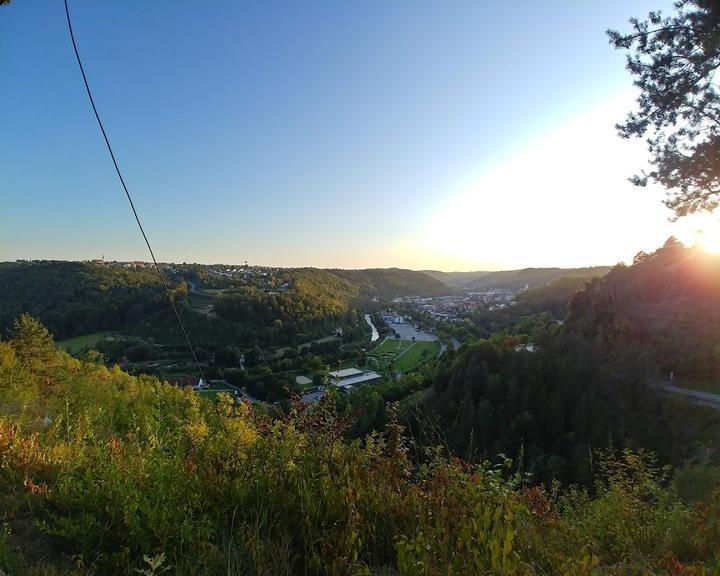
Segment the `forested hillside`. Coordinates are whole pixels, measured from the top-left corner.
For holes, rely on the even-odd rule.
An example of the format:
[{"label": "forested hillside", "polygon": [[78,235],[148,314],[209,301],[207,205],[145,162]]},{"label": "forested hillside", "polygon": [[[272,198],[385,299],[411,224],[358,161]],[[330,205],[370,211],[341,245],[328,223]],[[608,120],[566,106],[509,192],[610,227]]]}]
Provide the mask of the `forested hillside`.
[{"label": "forested hillside", "polygon": [[371,298],[380,298],[386,301],[397,296],[418,295],[422,296],[445,295],[451,291],[446,285],[424,274],[410,270],[390,269],[350,270],[327,270],[307,268],[276,271],[279,283],[287,284],[284,291],[263,292],[255,287],[241,288],[227,291],[214,307],[218,316],[247,321],[253,319],[262,325],[277,319],[295,321],[318,320],[340,316],[355,306],[363,304]]},{"label": "forested hillside", "polygon": [[453,451],[465,459],[477,462],[502,454],[521,460],[524,466],[537,480],[588,483],[592,479],[593,451],[600,448],[643,448],[657,454],[662,462],[677,465],[709,453],[718,458],[717,447],[720,442],[720,417],[712,410],[662,396],[646,382],[654,368],[654,357],[643,347],[620,338],[608,346],[556,328],[535,339],[533,351],[515,350],[521,339],[500,334],[490,339],[465,346],[456,353],[446,355],[437,371],[428,394],[407,413],[413,432],[426,441],[439,434]]},{"label": "forested hillside", "polygon": [[[171,573],[181,575],[302,574],[497,575],[686,574],[709,576],[718,570],[720,495],[707,480],[717,473],[707,467],[689,467],[670,477],[645,451],[595,452],[591,490],[556,484],[549,490],[533,484],[510,461],[496,467],[446,459],[442,446],[431,443],[417,460],[394,421],[381,433],[351,442],[342,439],[345,422],[337,419],[327,401],[310,412],[297,405],[288,416],[272,420],[245,404],[236,405],[226,396],[213,403],[149,377],[137,377],[90,362],[76,360],[56,350],[48,331],[27,315],[16,322],[10,341],[0,342],[0,569],[9,574],[74,576]],[[500,360],[480,348],[454,359],[444,371],[482,374],[484,361],[494,375]],[[548,421],[537,422],[552,429],[538,432],[544,440],[559,430]],[[497,396],[498,384],[490,376],[488,394]],[[437,390],[444,387],[449,373],[438,377]],[[481,365],[469,361],[480,353]]]},{"label": "forested hillside", "polygon": [[[479,461],[498,453],[520,456],[535,476],[585,482],[589,476],[595,447],[643,447],[657,453],[663,462],[675,465],[706,455],[720,458],[716,415],[711,411],[667,399],[649,384],[657,378],[673,378],[676,383],[688,377],[717,382],[720,377],[720,258],[697,249],[687,249],[673,238],[652,254],[638,253],[632,266],[618,266],[605,276],[586,283],[582,278],[568,278],[518,294],[516,306],[469,316],[466,323],[443,325],[443,329],[471,344],[443,358],[430,390],[409,420],[420,435],[440,432],[451,448],[469,460]],[[528,352],[517,345],[530,342],[534,347]]]},{"label": "forested hillside", "polygon": [[394,268],[387,269],[373,269],[351,270],[333,269],[329,271],[358,287],[362,294],[372,297],[389,298],[408,296],[417,296],[424,297],[443,296],[452,293],[451,289],[441,281],[423,272]]},{"label": "forested hillside", "polygon": [[[39,318],[60,338],[102,330],[114,329],[133,324],[158,313],[164,314],[168,307],[167,298],[156,274],[152,270],[116,267],[112,268],[84,262],[64,262],[47,261],[35,262],[0,263],[0,284],[2,291],[0,302],[0,331],[7,329],[21,313],[28,312]],[[177,293],[178,299],[184,296],[184,289],[180,288]]]},{"label": "forested hillside", "polygon": [[247,322],[263,326],[270,325],[273,321],[292,322],[298,324],[335,318],[348,312],[361,294],[360,289],[351,283],[323,270],[313,269],[300,269],[281,273],[280,277],[288,287],[281,291],[274,290],[264,291],[256,286],[243,286],[226,291],[215,303],[213,309],[219,317],[242,322]]},{"label": "forested hillside", "polygon": [[677,377],[689,376],[717,380],[720,376],[720,258],[698,249],[687,248],[671,237],[663,247],[650,254],[639,253],[630,267],[618,266],[607,275],[588,284],[587,288],[575,295],[571,303],[568,324],[569,329],[588,338],[600,338],[605,341],[625,340],[643,345],[656,357],[659,374],[666,377],[672,372]]},{"label": "forested hillside", "polygon": [[513,290],[520,290],[526,287],[531,288],[544,285],[565,277],[588,279],[602,276],[612,269],[607,266],[595,266],[597,267],[574,268],[528,268],[519,270],[484,272],[450,272],[426,271],[426,273],[453,287],[467,291],[481,291],[493,288]]},{"label": "forested hillside", "polygon": [[[252,330],[259,331],[276,342],[280,337],[289,340],[301,333],[321,331],[323,336],[344,316],[373,297],[389,298],[407,295],[429,296],[448,293],[450,288],[423,273],[398,269],[344,270],[257,268],[234,267],[230,273],[225,266],[163,265],[178,306],[200,338],[231,338],[235,342],[247,340]],[[0,331],[6,330],[22,312],[31,313],[43,321],[61,339],[104,330],[121,330],[140,335],[151,335],[161,340],[166,332],[173,341],[177,336],[172,312],[156,273],[152,268],[111,263],[67,262],[32,262],[0,263],[0,284],[3,288],[3,297],[0,301]]]}]

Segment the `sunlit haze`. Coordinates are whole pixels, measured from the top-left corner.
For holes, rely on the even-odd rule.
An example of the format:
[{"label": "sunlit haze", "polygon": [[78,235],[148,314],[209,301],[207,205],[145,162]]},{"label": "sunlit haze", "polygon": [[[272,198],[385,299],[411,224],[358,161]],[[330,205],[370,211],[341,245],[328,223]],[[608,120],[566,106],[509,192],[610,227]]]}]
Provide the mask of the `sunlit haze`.
[{"label": "sunlit haze", "polygon": [[[670,223],[662,189],[636,189],[627,180],[647,164],[644,143],[619,139],[614,127],[632,107],[635,95],[621,55],[608,45],[605,28],[626,28],[627,18],[670,6],[670,2],[524,3],[523,8],[496,3],[430,2],[315,4],[305,10],[292,3],[151,3],[136,1],[106,4],[77,0],[71,2],[78,39],[102,114],[160,260],[357,268],[398,266],[418,269],[465,270],[613,264],[659,247],[670,234],[710,250],[720,250],[720,223],[710,214]],[[0,172],[0,259],[148,259],[92,117],[67,37],[61,3],[15,2],[0,19],[1,80],[0,105],[5,113],[0,148],[4,168]],[[500,30],[512,21],[512,45]]]}]

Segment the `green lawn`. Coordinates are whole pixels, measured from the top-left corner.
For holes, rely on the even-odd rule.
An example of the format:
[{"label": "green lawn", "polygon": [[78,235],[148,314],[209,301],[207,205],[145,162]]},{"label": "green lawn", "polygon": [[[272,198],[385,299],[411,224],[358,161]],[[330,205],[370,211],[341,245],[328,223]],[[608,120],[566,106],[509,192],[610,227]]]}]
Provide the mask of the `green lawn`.
[{"label": "green lawn", "polygon": [[400,352],[412,346],[413,342],[409,340],[393,339],[395,338],[386,340],[380,348],[384,350]]},{"label": "green lawn", "polygon": [[436,341],[429,342],[421,341],[414,342],[406,340],[392,339],[387,339],[374,349],[368,353],[368,357],[376,359],[378,366],[374,366],[374,362],[370,361],[368,365],[374,368],[387,369],[391,362],[395,362],[395,367],[402,372],[407,372],[412,370],[423,364],[432,360],[436,357],[439,350],[439,343]]},{"label": "green lawn", "polygon": [[57,345],[68,353],[74,353],[94,346],[99,342],[106,339],[111,336],[116,335],[110,331],[102,331],[63,340],[57,342]]},{"label": "green lawn", "polygon": [[412,344],[395,362],[397,369],[402,372],[407,372],[412,370],[425,363],[435,359],[441,347],[437,341],[419,341]]},{"label": "green lawn", "polygon": [[391,338],[384,341],[377,347],[370,351],[369,354],[378,356],[389,355],[395,356],[412,345],[412,341]]}]

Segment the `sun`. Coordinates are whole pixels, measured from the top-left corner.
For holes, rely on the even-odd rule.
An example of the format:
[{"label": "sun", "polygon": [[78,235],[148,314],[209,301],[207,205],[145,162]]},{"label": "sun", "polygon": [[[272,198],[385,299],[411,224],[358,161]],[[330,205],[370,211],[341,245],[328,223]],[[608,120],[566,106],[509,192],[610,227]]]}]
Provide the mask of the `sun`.
[{"label": "sun", "polygon": [[716,224],[716,228],[712,229],[704,229],[700,231],[697,243],[700,248],[707,252],[715,254],[720,253],[720,228],[720,224]]},{"label": "sun", "polygon": [[687,218],[681,240],[687,245],[694,245],[706,252],[714,254],[720,254],[720,213],[702,213],[692,215]]}]

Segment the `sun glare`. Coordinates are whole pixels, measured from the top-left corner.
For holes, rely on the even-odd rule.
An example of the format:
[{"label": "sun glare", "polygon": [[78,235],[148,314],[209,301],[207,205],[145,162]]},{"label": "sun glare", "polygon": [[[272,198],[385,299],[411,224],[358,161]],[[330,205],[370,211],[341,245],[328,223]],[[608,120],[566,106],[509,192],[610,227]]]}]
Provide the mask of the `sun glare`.
[{"label": "sun glare", "polygon": [[707,252],[714,254],[720,254],[720,213],[702,213],[689,216],[684,224],[682,233],[678,236],[681,241],[690,246],[696,246]]}]

